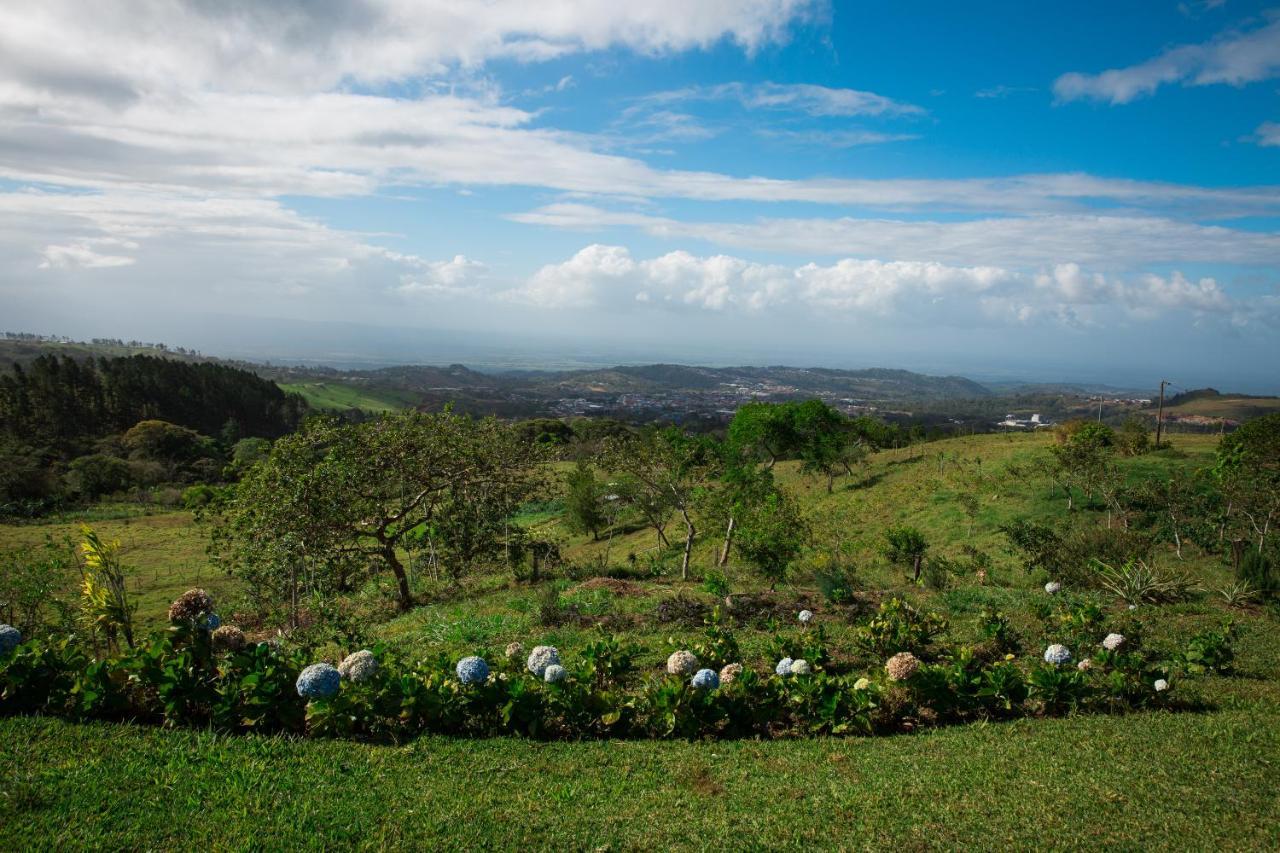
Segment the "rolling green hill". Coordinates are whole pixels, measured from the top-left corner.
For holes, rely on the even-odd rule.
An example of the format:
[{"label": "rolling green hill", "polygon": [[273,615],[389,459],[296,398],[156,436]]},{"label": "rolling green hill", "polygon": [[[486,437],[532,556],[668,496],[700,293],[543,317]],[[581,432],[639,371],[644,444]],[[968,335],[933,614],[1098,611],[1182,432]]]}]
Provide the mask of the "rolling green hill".
[{"label": "rolling green hill", "polygon": [[369,412],[387,412],[409,407],[414,404],[414,395],[407,392],[398,392],[382,389],[368,389],[337,380],[282,382],[277,383],[282,390],[301,395],[312,409],[323,411],[339,411],[358,409]]}]

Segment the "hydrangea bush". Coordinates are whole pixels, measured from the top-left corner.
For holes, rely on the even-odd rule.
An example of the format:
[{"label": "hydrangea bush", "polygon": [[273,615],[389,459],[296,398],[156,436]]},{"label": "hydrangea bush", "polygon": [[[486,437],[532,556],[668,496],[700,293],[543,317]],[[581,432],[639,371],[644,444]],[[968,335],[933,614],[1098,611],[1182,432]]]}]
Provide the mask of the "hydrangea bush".
[{"label": "hydrangea bush", "polygon": [[1048,646],[1045,651],[1043,657],[1045,662],[1054,665],[1061,665],[1069,662],[1072,656],[1070,650],[1064,645],[1056,643]]},{"label": "hydrangea bush", "polygon": [[[20,642],[16,630],[0,628],[0,713],[32,713],[210,727],[222,731],[274,731],[399,742],[425,732],[465,736],[521,735],[551,738],[616,737],[759,737],[885,733],[960,722],[1088,711],[1109,712],[1174,704],[1171,681],[1192,669],[1178,658],[1143,648],[1140,625],[1131,618],[1109,625],[1090,614],[1067,632],[1050,635],[1095,653],[1074,667],[1065,642],[1030,658],[958,648],[924,652],[932,664],[901,648],[885,660],[884,675],[846,670],[840,665],[815,665],[810,653],[784,655],[773,669],[780,677],[762,677],[735,660],[717,671],[686,649],[671,655],[667,669],[680,677],[644,678],[630,666],[605,665],[623,649],[617,639],[605,633],[582,652],[583,667],[570,678],[554,646],[537,646],[527,656],[517,643],[511,652],[525,666],[494,674],[480,655],[403,663],[363,648],[336,666],[309,661],[291,643],[249,643],[235,626],[221,626],[210,634],[197,629],[212,603],[193,593],[177,609],[179,624],[100,658],[91,649],[68,640]],[[1130,639],[1117,643],[1106,627],[1120,627]],[[462,691],[458,683],[485,687]]]},{"label": "hydrangea bush", "polygon": [[691,680],[691,684],[694,688],[706,690],[714,690],[720,686],[720,678],[716,671],[711,669],[700,669],[694,675]]},{"label": "hydrangea bush", "polygon": [[327,699],[336,695],[340,687],[341,676],[337,668],[327,663],[316,663],[304,668],[297,678],[296,689],[299,696],[309,699]]},{"label": "hydrangea bush", "polygon": [[489,675],[489,667],[486,661],[478,656],[468,656],[459,660],[456,666],[456,673],[459,681],[465,684],[479,684],[485,682]]},{"label": "hydrangea bush", "polygon": [[559,650],[551,646],[540,646],[535,647],[530,653],[526,663],[528,671],[541,679],[549,666],[560,664]]},{"label": "hydrangea bush", "polygon": [[371,650],[364,649],[350,654],[339,663],[338,670],[342,677],[354,683],[363,683],[372,679],[379,669],[379,664],[376,657]]},{"label": "hydrangea bush", "polygon": [[667,672],[672,675],[683,676],[693,675],[699,668],[699,663],[696,656],[687,650],[679,650],[669,655],[666,665]]},{"label": "hydrangea bush", "polygon": [[22,640],[21,633],[15,628],[6,624],[0,624],[0,654],[7,654],[13,651],[21,644]]}]

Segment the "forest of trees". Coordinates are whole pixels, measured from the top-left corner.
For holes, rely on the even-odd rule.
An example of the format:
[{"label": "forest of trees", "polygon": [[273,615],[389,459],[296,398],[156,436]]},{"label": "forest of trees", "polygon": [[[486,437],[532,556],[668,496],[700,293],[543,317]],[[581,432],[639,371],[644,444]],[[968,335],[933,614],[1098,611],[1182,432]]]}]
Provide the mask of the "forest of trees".
[{"label": "forest of trees", "polygon": [[296,429],[308,409],[301,397],[284,393],[277,385],[246,370],[210,363],[190,363],[146,355],[82,361],[49,355],[38,358],[26,368],[15,364],[8,375],[0,377],[0,430],[11,436],[61,449],[74,447],[76,442],[122,432],[147,419],[167,421],[207,435],[217,435],[231,423],[240,436],[277,437]]},{"label": "forest of trees", "polygon": [[164,486],[171,495],[181,495],[182,486],[223,482],[264,452],[270,440],[294,431],[308,412],[305,401],[250,372],[218,364],[184,362],[144,355],[83,360],[47,355],[25,367],[16,364],[0,380],[0,515],[34,516],[69,502],[83,502],[114,494],[132,494],[141,500],[153,497],[155,488]]}]

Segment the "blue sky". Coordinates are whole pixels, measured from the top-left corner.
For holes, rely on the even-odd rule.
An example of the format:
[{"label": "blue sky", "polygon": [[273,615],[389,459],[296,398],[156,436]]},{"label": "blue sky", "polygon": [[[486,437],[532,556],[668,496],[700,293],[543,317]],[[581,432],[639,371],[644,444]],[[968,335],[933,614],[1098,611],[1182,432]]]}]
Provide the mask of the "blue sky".
[{"label": "blue sky", "polygon": [[1151,383],[1165,375],[1182,383],[1280,392],[1280,6],[1234,2],[887,4],[760,0],[455,4],[436,0],[246,3],[147,2],[103,9],[54,0],[0,9],[0,303],[7,328],[170,340],[229,354],[461,361],[482,350],[543,361],[558,348],[599,359],[883,365],[968,375]]}]

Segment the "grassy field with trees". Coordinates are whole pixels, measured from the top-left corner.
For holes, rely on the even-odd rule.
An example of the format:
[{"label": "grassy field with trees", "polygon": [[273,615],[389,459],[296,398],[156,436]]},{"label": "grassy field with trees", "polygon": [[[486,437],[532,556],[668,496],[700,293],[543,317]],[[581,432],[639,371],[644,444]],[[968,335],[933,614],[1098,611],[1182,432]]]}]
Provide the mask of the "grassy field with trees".
[{"label": "grassy field with trees", "polygon": [[[0,819],[17,834],[59,846],[176,846],[215,836],[222,847],[251,846],[268,832],[282,846],[440,844],[614,848],[988,846],[1260,849],[1280,844],[1276,783],[1280,781],[1280,637],[1275,599],[1276,427],[1268,418],[1227,437],[1180,435],[1156,449],[1145,432],[1076,422],[1053,433],[973,436],[918,444],[873,419],[845,419],[816,404],[748,406],[721,437],[652,430],[583,434],[443,416],[402,415],[353,425],[316,421],[279,439],[198,511],[115,503],[0,527],[0,549],[11,567],[0,593],[1,617],[30,637],[71,632],[98,650],[99,668],[35,641],[0,668]],[[77,591],[92,573],[75,550],[85,523],[96,533],[129,610],[135,649]],[[373,687],[345,683],[336,698],[299,698],[292,688],[303,663],[337,661],[369,648],[391,673]],[[208,589],[224,622],[247,634],[246,651],[219,652],[206,630],[168,606],[189,587]],[[567,680],[544,685],[503,653],[511,643],[558,648]],[[667,672],[682,649],[713,669],[739,662],[747,674],[706,692]],[[32,673],[65,666],[81,686],[52,704]],[[474,654],[489,662],[485,685],[470,685],[453,664]],[[911,672],[900,681],[885,660],[910,650]],[[805,656],[811,665],[778,676],[779,659]],[[1056,642],[1072,649],[1070,664],[1046,663]],[[1122,633],[1127,650],[1114,654],[1100,643]],[[155,684],[161,703],[127,685]]]}]

